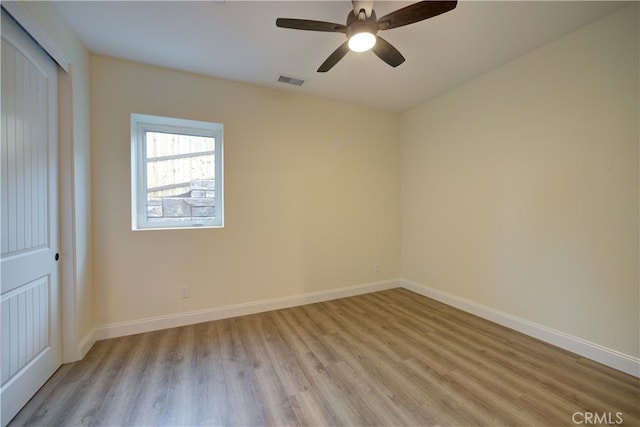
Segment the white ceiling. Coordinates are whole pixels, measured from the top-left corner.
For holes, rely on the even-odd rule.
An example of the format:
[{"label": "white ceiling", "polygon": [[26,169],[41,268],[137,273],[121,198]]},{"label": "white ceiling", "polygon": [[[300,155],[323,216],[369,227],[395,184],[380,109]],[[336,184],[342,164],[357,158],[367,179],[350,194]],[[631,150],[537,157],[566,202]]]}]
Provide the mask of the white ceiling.
[{"label": "white ceiling", "polygon": [[[393,69],[370,52],[359,54],[351,52],[327,73],[317,73],[316,69],[344,40],[345,35],[276,28],[275,21],[277,17],[299,18],[344,23],[352,5],[350,1],[219,1],[86,1],[56,2],[58,9],[91,52],[144,63],[312,95],[326,97],[387,110],[404,111],[593,21],[628,3],[605,1],[532,1],[460,1],[453,11],[418,23],[379,33],[405,56],[407,62]],[[378,17],[414,2],[388,1],[373,3]],[[306,80],[301,88],[276,82],[281,74]]]}]

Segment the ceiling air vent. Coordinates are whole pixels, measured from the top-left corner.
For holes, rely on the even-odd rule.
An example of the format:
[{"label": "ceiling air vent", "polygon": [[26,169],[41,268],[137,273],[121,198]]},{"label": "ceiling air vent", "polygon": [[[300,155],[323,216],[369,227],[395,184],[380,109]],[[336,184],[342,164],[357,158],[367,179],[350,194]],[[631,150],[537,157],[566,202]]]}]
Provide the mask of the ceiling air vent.
[{"label": "ceiling air vent", "polygon": [[278,82],[297,86],[301,86],[304,82],[304,80],[288,76],[280,75],[278,79]]}]

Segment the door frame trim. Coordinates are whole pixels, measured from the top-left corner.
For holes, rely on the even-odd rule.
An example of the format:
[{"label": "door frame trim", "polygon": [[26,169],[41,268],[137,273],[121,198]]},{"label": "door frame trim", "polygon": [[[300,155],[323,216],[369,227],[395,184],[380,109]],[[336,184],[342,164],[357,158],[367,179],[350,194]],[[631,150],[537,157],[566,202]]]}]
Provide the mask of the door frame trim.
[{"label": "door frame trim", "polygon": [[71,63],[62,50],[46,33],[37,22],[34,21],[27,13],[23,11],[19,4],[15,1],[11,0],[2,0],[2,8],[14,18],[19,24],[47,53],[65,72],[69,72]]}]

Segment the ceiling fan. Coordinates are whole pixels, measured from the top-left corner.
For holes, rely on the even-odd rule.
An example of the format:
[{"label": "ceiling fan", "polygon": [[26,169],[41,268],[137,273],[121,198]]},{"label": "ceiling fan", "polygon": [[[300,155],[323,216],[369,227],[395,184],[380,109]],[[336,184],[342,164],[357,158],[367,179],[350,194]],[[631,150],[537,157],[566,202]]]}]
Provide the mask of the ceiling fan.
[{"label": "ceiling fan", "polygon": [[332,53],[316,71],[321,72],[327,72],[351,50],[357,52],[363,52],[371,50],[381,59],[392,67],[396,67],[406,60],[399,51],[383,38],[377,35],[378,31],[383,31],[411,24],[448,12],[456,7],[458,1],[421,1],[397,10],[377,19],[373,6],[373,1],[359,1],[353,0],[353,9],[347,16],[346,25],[321,21],[286,18],[279,18],[275,21],[277,27],[301,30],[344,33],[348,39]]}]

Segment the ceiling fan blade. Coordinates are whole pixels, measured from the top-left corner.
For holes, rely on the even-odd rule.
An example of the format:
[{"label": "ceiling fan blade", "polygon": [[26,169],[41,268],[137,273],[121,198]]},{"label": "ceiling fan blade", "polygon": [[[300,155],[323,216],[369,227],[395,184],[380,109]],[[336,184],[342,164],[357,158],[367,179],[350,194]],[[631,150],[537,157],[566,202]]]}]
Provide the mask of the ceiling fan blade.
[{"label": "ceiling fan blade", "polygon": [[377,40],[375,46],[371,49],[377,56],[389,65],[393,67],[396,67],[401,64],[406,60],[401,53],[393,46],[388,42],[379,36],[377,36]]},{"label": "ceiling fan blade", "polygon": [[319,21],[300,19],[281,18],[277,18],[276,23],[277,27],[293,29],[313,31],[332,32],[346,33],[346,26],[341,24]]},{"label": "ceiling fan blade", "polygon": [[349,52],[348,41],[346,41],[336,49],[323,63],[318,69],[317,72],[327,72],[339,61]]},{"label": "ceiling fan blade", "polygon": [[452,10],[457,6],[457,1],[422,1],[397,10],[386,15],[378,19],[378,26],[379,30],[386,30],[403,26],[424,20]]}]

